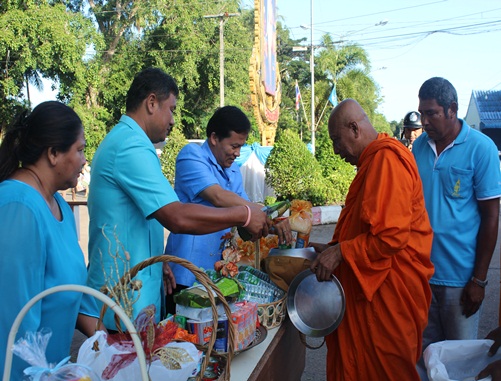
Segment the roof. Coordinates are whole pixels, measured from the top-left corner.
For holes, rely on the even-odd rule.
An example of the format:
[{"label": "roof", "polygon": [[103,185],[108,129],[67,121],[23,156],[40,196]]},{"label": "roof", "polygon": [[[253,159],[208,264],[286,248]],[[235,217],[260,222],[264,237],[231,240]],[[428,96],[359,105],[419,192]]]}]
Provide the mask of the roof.
[{"label": "roof", "polygon": [[488,128],[501,128],[501,91],[473,91],[473,96],[479,113],[481,129]]}]

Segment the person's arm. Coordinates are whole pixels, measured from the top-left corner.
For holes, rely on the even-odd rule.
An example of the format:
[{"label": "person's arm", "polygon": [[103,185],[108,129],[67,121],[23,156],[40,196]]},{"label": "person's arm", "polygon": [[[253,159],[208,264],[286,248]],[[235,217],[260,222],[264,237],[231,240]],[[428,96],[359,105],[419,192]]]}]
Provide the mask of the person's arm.
[{"label": "person's arm", "polygon": [[501,327],[499,327],[495,329],[491,331],[490,331],[486,337],[486,339],[493,340],[494,342],[490,349],[489,350],[489,355],[491,356],[497,353],[498,350],[501,345]]},{"label": "person's arm", "polygon": [[[501,381],[501,359],[490,364],[479,373],[476,377],[477,381],[478,380],[491,376],[493,381]],[[501,346],[501,326],[489,332],[486,338],[494,341],[494,342],[490,349],[488,355],[492,356],[497,353],[498,348]]]},{"label": "person's arm", "polygon": [[200,197],[209,202],[216,207],[229,207],[243,205],[247,205],[251,206],[252,202],[246,200],[235,193],[224,189],[218,184],[215,184],[208,187],[198,194]]},{"label": "person's arm", "polygon": [[[477,242],[475,264],[473,274],[474,277],[482,281],[486,280],[489,266],[496,243],[497,239],[500,202],[499,198],[495,198],[478,202],[481,221],[477,238]],[[465,287],[461,300],[463,307],[463,313],[467,318],[477,312],[481,305],[485,295],[485,289],[472,281],[469,281]]]},{"label": "person's arm", "polygon": [[[174,233],[193,234],[197,235],[206,234],[219,231],[234,226],[242,226],[247,222],[248,216],[248,209],[244,206],[238,206],[227,208],[216,208],[208,207],[196,204],[184,204],[180,202],[173,202],[164,206],[152,214],[152,217],[158,220],[165,228]],[[248,231],[252,234],[254,241],[264,236],[268,235],[268,225],[269,221],[266,215],[256,203],[249,206],[251,212],[249,223],[246,227]]]},{"label": "person's arm", "polygon": [[[79,312],[76,323],[76,328],[81,332],[88,337],[94,336],[99,319],[95,317],[86,315]],[[102,322],[97,329],[107,331]]]},{"label": "person's arm", "polygon": [[[202,198],[217,207],[229,207],[243,205],[253,206],[261,209],[263,206],[246,200],[235,193],[224,189],[220,185],[216,184],[205,188],[199,195]],[[278,235],[280,244],[285,243],[289,244],[292,240],[292,235],[288,219],[285,219],[274,225],[272,233]]]},{"label": "person's arm", "polygon": [[340,264],[343,260],[343,256],[341,250],[341,246],[337,244],[333,246],[328,246],[317,257],[312,263],[309,269],[314,273],[315,273],[318,281],[327,281],[331,280],[333,272]]},{"label": "person's arm", "polygon": [[501,360],[499,360],[491,363],[478,374],[475,379],[478,380],[484,379],[491,375],[491,381],[501,381]]},{"label": "person's arm", "polygon": [[329,248],[330,245],[328,244],[314,242],[310,242],[308,246],[308,247],[312,247],[314,248],[316,253],[320,253]]}]

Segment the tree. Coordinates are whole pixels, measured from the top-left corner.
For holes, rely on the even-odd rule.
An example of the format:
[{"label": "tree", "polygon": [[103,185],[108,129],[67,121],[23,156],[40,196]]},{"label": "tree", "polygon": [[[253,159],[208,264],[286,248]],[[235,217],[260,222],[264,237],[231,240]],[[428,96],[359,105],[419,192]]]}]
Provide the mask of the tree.
[{"label": "tree", "polygon": [[336,203],[341,204],[345,201],[350,185],[356,174],[356,170],[354,166],[344,161],[340,156],[335,154],[333,149],[332,142],[328,134],[327,127],[324,123],[319,129],[315,155],[317,160],[321,166],[323,175],[328,181],[333,193],[333,201]]},{"label": "tree", "polygon": [[40,78],[47,78],[59,83],[70,83],[80,78],[85,71],[83,61],[87,45],[97,37],[91,22],[79,13],[68,12],[65,6],[61,2],[37,1],[9,1],[3,3],[0,9],[0,56],[3,62],[0,72],[0,115],[3,127],[9,123],[12,117],[12,109],[17,105],[22,105],[27,108],[31,107],[24,99],[22,91],[27,82],[40,83]]},{"label": "tree", "polygon": [[176,159],[180,151],[188,142],[180,129],[174,128],[170,134],[160,156],[160,159],[163,173],[173,187],[175,182],[175,169]]},{"label": "tree", "polygon": [[323,205],[331,203],[334,200],[332,188],[322,175],[322,168],[303,142],[302,143],[297,134],[289,130],[285,130],[276,141],[274,147],[269,156],[265,165],[265,180],[267,184],[273,188],[279,200],[288,199],[298,199],[311,201],[313,205]]}]

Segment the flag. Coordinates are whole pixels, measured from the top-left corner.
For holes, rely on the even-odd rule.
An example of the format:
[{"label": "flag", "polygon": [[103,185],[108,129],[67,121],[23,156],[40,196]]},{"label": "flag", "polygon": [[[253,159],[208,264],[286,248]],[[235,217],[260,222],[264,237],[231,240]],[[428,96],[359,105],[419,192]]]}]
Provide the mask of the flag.
[{"label": "flag", "polygon": [[299,87],[297,82],[296,80],[295,89],[295,104],[296,110],[299,110],[300,106],[301,95],[300,92]]},{"label": "flag", "polygon": [[330,102],[334,107],[337,106],[338,102],[337,99],[336,86],[334,83],[334,86],[330,95],[328,99]]}]

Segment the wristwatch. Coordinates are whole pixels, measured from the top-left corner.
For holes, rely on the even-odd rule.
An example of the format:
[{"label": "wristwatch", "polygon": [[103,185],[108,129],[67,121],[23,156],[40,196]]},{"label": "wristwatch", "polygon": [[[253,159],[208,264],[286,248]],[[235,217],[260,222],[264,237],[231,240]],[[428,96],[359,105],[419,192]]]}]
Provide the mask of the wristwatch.
[{"label": "wristwatch", "polygon": [[485,288],[487,286],[488,282],[488,280],[483,281],[473,276],[472,276],[470,280],[474,283],[483,288]]}]

